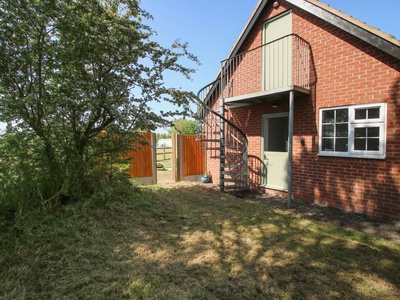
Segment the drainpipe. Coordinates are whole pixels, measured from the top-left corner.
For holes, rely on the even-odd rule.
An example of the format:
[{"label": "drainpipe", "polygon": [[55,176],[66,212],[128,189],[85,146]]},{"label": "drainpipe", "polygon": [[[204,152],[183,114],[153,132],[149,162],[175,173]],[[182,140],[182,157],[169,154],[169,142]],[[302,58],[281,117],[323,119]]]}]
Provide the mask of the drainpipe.
[{"label": "drainpipe", "polygon": [[289,96],[289,129],[288,137],[289,141],[288,142],[289,145],[288,150],[288,201],[287,206],[289,209],[291,205],[292,193],[292,168],[293,146],[293,126],[294,104],[294,92],[295,91],[291,90]]}]

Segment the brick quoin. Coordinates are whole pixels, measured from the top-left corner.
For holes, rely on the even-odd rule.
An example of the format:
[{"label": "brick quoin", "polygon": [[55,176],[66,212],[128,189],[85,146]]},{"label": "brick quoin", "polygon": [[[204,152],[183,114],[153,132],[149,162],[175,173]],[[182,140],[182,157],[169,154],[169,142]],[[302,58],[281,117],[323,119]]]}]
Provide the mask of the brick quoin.
[{"label": "brick quoin", "polygon": [[[312,51],[313,70],[311,96],[295,97],[294,110],[293,168],[293,199],[309,200],[319,204],[380,217],[393,217],[400,218],[400,64],[399,60],[350,34],[282,0],[279,9],[273,9],[269,4],[260,15],[243,44],[239,52],[244,52],[262,45],[262,26],[265,21],[287,10],[292,10],[292,31],[310,43]],[[387,102],[386,158],[382,160],[353,158],[326,157],[318,155],[318,124],[319,112],[321,108],[349,105],[374,103]],[[283,100],[278,103],[278,108],[272,108],[271,102],[236,108],[227,108],[226,117],[245,132],[249,141],[249,155],[261,156],[261,121],[263,115],[288,111],[288,100]],[[252,66],[241,72],[241,76],[255,77],[254,73],[261,72],[260,61],[247,63]],[[214,182],[218,182],[219,160],[208,159],[208,169],[212,172]],[[247,86],[235,87],[242,93],[249,93],[260,87],[260,83],[255,80]],[[219,99],[214,105],[214,109],[219,109]],[[286,194],[278,191],[279,196]]]}]

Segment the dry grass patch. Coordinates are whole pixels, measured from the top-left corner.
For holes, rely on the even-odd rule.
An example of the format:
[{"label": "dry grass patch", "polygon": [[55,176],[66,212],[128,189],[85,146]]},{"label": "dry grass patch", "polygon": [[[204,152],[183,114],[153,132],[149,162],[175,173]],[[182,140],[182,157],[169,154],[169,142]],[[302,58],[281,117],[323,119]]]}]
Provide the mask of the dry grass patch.
[{"label": "dry grass patch", "polygon": [[310,220],[293,211],[283,210],[258,202],[219,193],[201,186],[191,186],[167,189],[155,186],[133,191],[123,197],[87,206],[80,204],[67,206],[52,214],[37,212],[2,223],[0,271],[0,298],[13,299],[194,299],[398,299],[400,282],[400,244],[398,240],[389,240],[355,231],[350,231],[326,222]]}]

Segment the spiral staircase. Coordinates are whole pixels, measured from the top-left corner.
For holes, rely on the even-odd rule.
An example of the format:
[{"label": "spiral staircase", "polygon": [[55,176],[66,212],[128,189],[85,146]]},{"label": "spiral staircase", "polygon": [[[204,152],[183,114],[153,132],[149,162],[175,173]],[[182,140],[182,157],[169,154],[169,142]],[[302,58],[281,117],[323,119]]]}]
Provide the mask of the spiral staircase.
[{"label": "spiral staircase", "polygon": [[197,126],[197,140],[202,143],[201,149],[207,150],[207,154],[209,158],[219,160],[219,173],[220,191],[231,191],[236,192],[248,189],[248,141],[246,135],[234,124],[224,117],[224,107],[222,104],[218,113],[211,106],[221,99],[214,99],[216,93],[214,92],[219,86],[219,79],[203,87],[198,93]]}]

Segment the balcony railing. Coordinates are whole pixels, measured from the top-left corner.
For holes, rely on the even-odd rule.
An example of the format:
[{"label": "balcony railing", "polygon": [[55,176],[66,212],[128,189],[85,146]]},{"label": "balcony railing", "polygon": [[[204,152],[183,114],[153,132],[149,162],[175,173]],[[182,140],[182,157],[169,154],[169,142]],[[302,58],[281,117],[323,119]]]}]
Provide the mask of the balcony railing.
[{"label": "balcony railing", "polygon": [[267,91],[278,90],[286,87],[297,86],[306,89],[310,89],[311,59],[311,48],[309,43],[299,36],[295,34],[291,34],[278,39],[223,61],[221,71],[222,81],[223,98],[237,97]]}]

